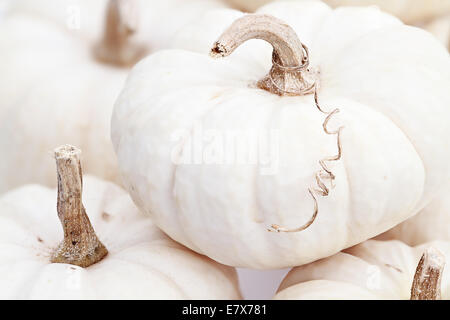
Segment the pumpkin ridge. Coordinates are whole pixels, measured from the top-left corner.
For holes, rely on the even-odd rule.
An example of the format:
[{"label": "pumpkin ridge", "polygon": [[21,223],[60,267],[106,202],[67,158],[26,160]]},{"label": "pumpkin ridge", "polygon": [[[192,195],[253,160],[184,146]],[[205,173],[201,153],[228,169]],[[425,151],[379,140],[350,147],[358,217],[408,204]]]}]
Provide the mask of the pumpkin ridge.
[{"label": "pumpkin ridge", "polygon": [[[205,118],[212,112],[214,108],[216,108],[218,104],[214,102],[208,109],[197,116],[197,117],[193,118],[189,131],[189,137],[191,138],[195,135],[193,134],[196,123],[200,123],[203,124]],[[172,193],[174,197],[174,200],[177,205],[177,209],[178,213],[180,213],[179,209],[178,202],[175,197],[176,191],[175,193],[177,177],[176,178],[179,167],[179,164],[173,164],[174,168],[172,178]],[[195,243],[194,239],[190,238],[190,242],[189,247],[196,248],[194,251],[201,252],[198,248],[200,247]],[[233,229],[233,224],[227,216],[228,225],[229,229]],[[188,139],[184,139],[182,147],[182,152],[183,154],[187,141]],[[182,227],[183,233],[187,238],[187,232]],[[224,93],[223,90],[219,90],[220,95]],[[236,248],[238,244],[234,244],[234,248]],[[215,92],[212,96],[216,96]],[[182,214],[178,216],[184,216]],[[179,224],[182,224],[181,220]]]}]

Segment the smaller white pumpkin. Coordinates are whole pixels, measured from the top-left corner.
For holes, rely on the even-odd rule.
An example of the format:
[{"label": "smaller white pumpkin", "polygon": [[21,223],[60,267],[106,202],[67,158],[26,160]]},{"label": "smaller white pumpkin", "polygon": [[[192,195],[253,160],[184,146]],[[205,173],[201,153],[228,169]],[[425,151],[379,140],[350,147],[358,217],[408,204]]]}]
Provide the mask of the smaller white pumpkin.
[{"label": "smaller white pumpkin", "polygon": [[[240,298],[235,270],[192,252],[171,240],[155,227],[151,220],[141,216],[129,197],[120,187],[90,176],[85,177],[84,203],[90,218],[86,215],[81,199],[82,181],[78,150],[68,145],[56,150],[56,157],[58,173],[58,215],[64,225],[64,241],[58,245],[63,236],[56,216],[55,191],[39,185],[28,185],[8,193],[0,198],[0,299],[236,299]],[[95,227],[101,241],[96,236],[89,219]]]},{"label": "smaller white pumpkin", "polygon": [[434,242],[415,247],[411,247],[399,241],[382,241],[370,240],[328,258],[306,265],[292,269],[281,284],[275,299],[292,300],[323,299],[352,299],[401,299],[424,300],[450,299],[450,281],[448,268],[444,268],[445,262],[450,256],[450,242]]}]

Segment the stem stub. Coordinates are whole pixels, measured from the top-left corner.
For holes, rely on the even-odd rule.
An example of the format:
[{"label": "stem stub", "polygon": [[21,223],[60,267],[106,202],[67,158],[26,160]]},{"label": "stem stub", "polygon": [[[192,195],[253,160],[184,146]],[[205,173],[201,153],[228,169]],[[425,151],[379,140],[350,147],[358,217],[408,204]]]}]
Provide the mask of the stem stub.
[{"label": "stem stub", "polygon": [[106,12],[106,19],[103,37],[100,43],[94,47],[94,56],[100,61],[105,63],[122,67],[128,67],[132,66],[142,58],[147,52],[145,46],[132,42],[132,37],[137,29],[137,5],[135,0],[109,0]]},{"label": "stem stub", "polygon": [[80,160],[81,150],[69,145],[65,145],[55,149],[55,156],[57,169],[58,181],[57,212],[64,231],[64,239],[57,248],[51,258],[51,263],[65,263],[79,266],[84,268],[98,262],[104,258],[108,252],[106,248],[98,239],[82,204],[82,174]]},{"label": "stem stub", "polygon": [[411,290],[411,300],[441,300],[441,281],[445,264],[445,257],[440,251],[433,247],[430,247],[425,251],[420,260],[416,270]]}]

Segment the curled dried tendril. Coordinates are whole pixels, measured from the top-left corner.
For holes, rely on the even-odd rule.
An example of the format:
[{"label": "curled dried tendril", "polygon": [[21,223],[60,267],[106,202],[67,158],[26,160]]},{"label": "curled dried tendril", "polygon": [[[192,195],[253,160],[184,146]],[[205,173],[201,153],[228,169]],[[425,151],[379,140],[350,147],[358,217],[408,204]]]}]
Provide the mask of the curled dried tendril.
[{"label": "curled dried tendril", "polygon": [[328,128],[328,123],[332,117],[340,111],[338,107],[330,111],[323,110],[318,101],[318,88],[316,83],[314,86],[314,97],[315,105],[320,112],[327,115],[323,123],[323,129],[326,134],[331,135],[337,135],[337,145],[338,151],[337,155],[327,157],[318,161],[321,169],[315,173],[316,186],[313,188],[309,188],[308,190],[314,202],[314,210],[310,219],[304,224],[299,227],[291,229],[274,224],[267,230],[270,232],[299,232],[309,228],[315,220],[318,214],[318,202],[315,193],[323,197],[328,196],[330,192],[329,188],[326,186],[325,181],[329,179],[332,189],[334,185],[335,176],[327,166],[327,162],[336,161],[340,160],[342,155],[341,138],[341,134],[343,126],[339,127],[337,130],[331,131]]}]

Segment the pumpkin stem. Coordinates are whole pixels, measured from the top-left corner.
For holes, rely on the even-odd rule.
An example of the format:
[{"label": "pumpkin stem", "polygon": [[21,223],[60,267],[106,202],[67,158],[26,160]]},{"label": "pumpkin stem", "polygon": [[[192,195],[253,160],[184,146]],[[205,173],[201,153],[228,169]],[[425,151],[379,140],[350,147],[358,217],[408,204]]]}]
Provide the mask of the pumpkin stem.
[{"label": "pumpkin stem", "polygon": [[64,239],[58,247],[51,258],[51,262],[56,263],[65,263],[79,266],[84,268],[96,263],[103,259],[108,253],[107,249],[98,239],[82,204],[82,173],[80,161],[81,150],[69,145],[65,145],[55,149],[55,156],[57,169],[58,181],[57,212],[64,231]]},{"label": "pumpkin stem", "polygon": [[262,79],[258,81],[257,86],[260,88],[281,96],[284,95],[294,96],[305,95],[313,92],[316,80],[316,74],[310,71],[309,67],[309,53],[307,47],[301,43],[294,30],[288,25],[282,21],[270,15],[254,14],[249,14],[236,20],[220,37],[214,44],[210,54],[213,57],[224,57],[229,55],[238,47],[243,43],[251,39],[260,39],[269,42],[273,48],[272,60],[273,64],[269,74]]},{"label": "pumpkin stem", "polygon": [[430,247],[425,251],[420,260],[416,270],[411,290],[411,300],[441,300],[441,282],[443,271],[445,264],[445,257],[440,251],[433,247]]},{"label": "pumpkin stem", "polygon": [[103,37],[99,44],[94,47],[94,56],[100,61],[122,67],[128,67],[133,65],[141,59],[145,55],[146,51],[144,47],[132,42],[131,38],[137,29],[137,13],[136,15],[137,4],[135,0],[109,0],[106,11],[106,16],[105,27]]}]

